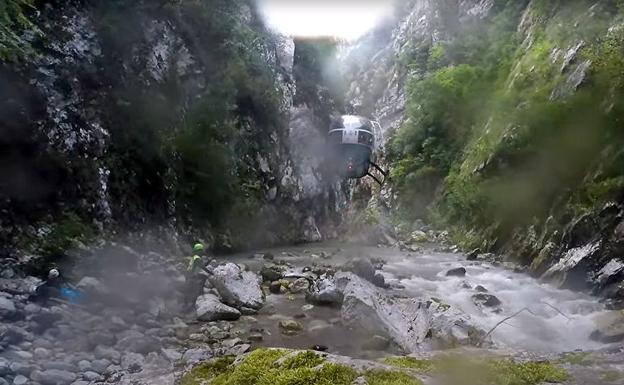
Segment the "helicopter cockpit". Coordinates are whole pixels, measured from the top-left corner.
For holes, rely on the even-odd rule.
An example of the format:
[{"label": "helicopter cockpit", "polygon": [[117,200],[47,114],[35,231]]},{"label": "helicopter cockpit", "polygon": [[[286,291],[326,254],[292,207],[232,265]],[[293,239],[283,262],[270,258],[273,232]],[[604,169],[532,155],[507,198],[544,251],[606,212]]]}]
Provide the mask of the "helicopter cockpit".
[{"label": "helicopter cockpit", "polygon": [[[379,130],[379,124],[361,116],[348,115],[344,115],[332,121],[329,133],[329,142],[338,163],[338,173],[346,178],[357,179],[367,176],[369,176],[382,186],[388,173],[374,163],[375,137],[375,123]],[[383,175],[382,180],[370,173],[371,165]]]}]

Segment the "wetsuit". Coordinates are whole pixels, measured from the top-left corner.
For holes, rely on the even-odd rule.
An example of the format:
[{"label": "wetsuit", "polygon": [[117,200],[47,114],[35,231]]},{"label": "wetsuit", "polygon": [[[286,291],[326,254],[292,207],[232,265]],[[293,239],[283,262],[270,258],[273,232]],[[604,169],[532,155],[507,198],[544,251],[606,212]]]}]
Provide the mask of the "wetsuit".
[{"label": "wetsuit", "polygon": [[197,298],[203,294],[203,288],[205,283],[206,277],[203,273],[204,262],[202,257],[194,254],[189,260],[186,277],[187,283],[187,287],[185,295],[187,307],[191,309],[194,305]]},{"label": "wetsuit", "polygon": [[51,298],[57,298],[61,297],[61,290],[66,284],[65,279],[60,276],[53,278],[49,278],[41,284],[35,289],[35,295],[38,300],[45,302]]}]

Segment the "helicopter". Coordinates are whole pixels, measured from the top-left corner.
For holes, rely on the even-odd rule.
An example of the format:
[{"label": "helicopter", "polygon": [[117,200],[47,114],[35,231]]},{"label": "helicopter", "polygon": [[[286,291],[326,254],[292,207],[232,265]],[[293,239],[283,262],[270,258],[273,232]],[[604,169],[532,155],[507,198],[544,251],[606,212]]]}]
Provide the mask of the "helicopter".
[{"label": "helicopter", "polygon": [[[368,176],[375,180],[379,185],[383,185],[388,175],[388,171],[384,171],[381,167],[374,162],[374,152],[376,144],[374,130],[380,131],[380,127],[379,123],[361,116],[351,115],[343,115],[338,118],[332,120],[328,136],[330,145],[334,159],[338,165],[338,174],[349,179],[358,179]],[[371,167],[376,170],[382,175],[381,179],[371,173]]]}]

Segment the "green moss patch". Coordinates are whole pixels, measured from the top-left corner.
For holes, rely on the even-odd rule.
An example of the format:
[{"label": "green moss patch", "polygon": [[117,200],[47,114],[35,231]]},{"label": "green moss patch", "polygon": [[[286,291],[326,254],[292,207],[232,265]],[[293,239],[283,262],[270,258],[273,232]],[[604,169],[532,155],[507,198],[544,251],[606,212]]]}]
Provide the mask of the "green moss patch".
[{"label": "green moss patch", "polygon": [[401,368],[414,370],[420,373],[427,373],[445,380],[444,384],[453,385],[537,385],[543,383],[561,383],[568,379],[568,374],[563,370],[558,368],[547,362],[532,362],[518,363],[511,360],[499,359],[469,359],[459,356],[444,356],[428,360],[405,357],[386,358],[383,363]]},{"label": "green moss patch", "polygon": [[401,368],[413,369],[421,373],[428,373],[434,370],[435,366],[432,360],[419,359],[411,357],[392,357],[386,358],[383,362],[389,365]]},{"label": "green moss patch", "polygon": [[555,367],[551,364],[546,362],[542,363],[535,362],[519,363],[504,360],[502,361],[495,361],[488,363],[487,371],[491,377],[489,383],[499,385],[535,385],[543,383],[560,383],[566,381],[568,377],[567,373],[563,370]]},{"label": "green moss patch", "polygon": [[306,351],[291,355],[286,350],[268,349],[258,349],[250,354],[235,366],[232,359],[222,359],[197,366],[184,376],[180,381],[180,385],[323,385],[351,385],[355,379],[361,376],[365,378],[369,385],[421,385],[420,381],[407,373],[399,371],[389,371],[379,370],[360,373],[350,367],[345,365],[327,362],[323,357],[311,351]]},{"label": "green moss patch", "polygon": [[367,372],[364,376],[368,385],[422,385],[422,382],[402,372],[379,370]]},{"label": "green moss patch", "polygon": [[180,385],[198,385],[202,384],[221,385],[292,385],[296,384],[317,385],[350,385],[358,375],[354,370],[346,366],[326,362],[323,358],[311,351],[302,352],[288,358],[286,350],[260,349],[253,352],[237,365],[233,365],[231,361],[220,360],[213,363],[203,364],[193,369],[181,379]]},{"label": "green moss patch", "polygon": [[[369,385],[422,385],[421,381],[415,377],[416,373],[423,373],[437,378],[445,385],[538,385],[542,383],[561,383],[568,379],[568,373],[547,362],[530,362],[520,363],[504,359],[470,359],[460,356],[441,356],[429,360],[410,357],[395,357],[382,360],[385,364],[397,367],[397,370],[371,370],[364,372],[359,372],[346,365],[327,362],[323,357],[311,351],[289,354],[288,350],[260,349],[253,352],[240,362],[235,365],[232,358],[225,358],[196,366],[180,380],[181,385],[351,385],[356,378],[363,377]],[[608,378],[615,376],[610,372]]]},{"label": "green moss patch", "polygon": [[220,375],[231,371],[231,366],[234,361],[234,359],[230,357],[221,358],[212,362],[201,364],[194,368],[181,379],[180,385],[200,385],[211,380]]},{"label": "green moss patch", "polygon": [[572,353],[566,353],[556,362],[561,363],[565,363],[575,365],[580,365],[587,366],[593,364],[592,360],[588,358],[590,354],[586,352],[576,352]]}]

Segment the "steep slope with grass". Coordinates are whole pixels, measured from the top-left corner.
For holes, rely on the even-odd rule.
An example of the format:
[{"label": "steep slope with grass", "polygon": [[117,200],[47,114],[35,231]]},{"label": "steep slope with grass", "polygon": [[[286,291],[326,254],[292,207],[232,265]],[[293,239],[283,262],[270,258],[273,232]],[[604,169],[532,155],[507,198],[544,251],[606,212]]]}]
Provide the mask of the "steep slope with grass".
[{"label": "steep slope with grass", "polygon": [[[465,248],[507,253],[536,272],[567,287],[589,289],[621,299],[623,232],[624,177],[622,119],[624,31],[622,5],[620,1],[531,1],[411,1],[398,15],[396,27],[379,31],[361,42],[346,59],[352,84],[350,94],[362,111],[375,115],[389,134],[386,148],[392,171],[396,212],[406,222],[425,217],[436,225],[450,229],[453,239]],[[352,58],[368,50],[365,60],[354,66]]]}]

